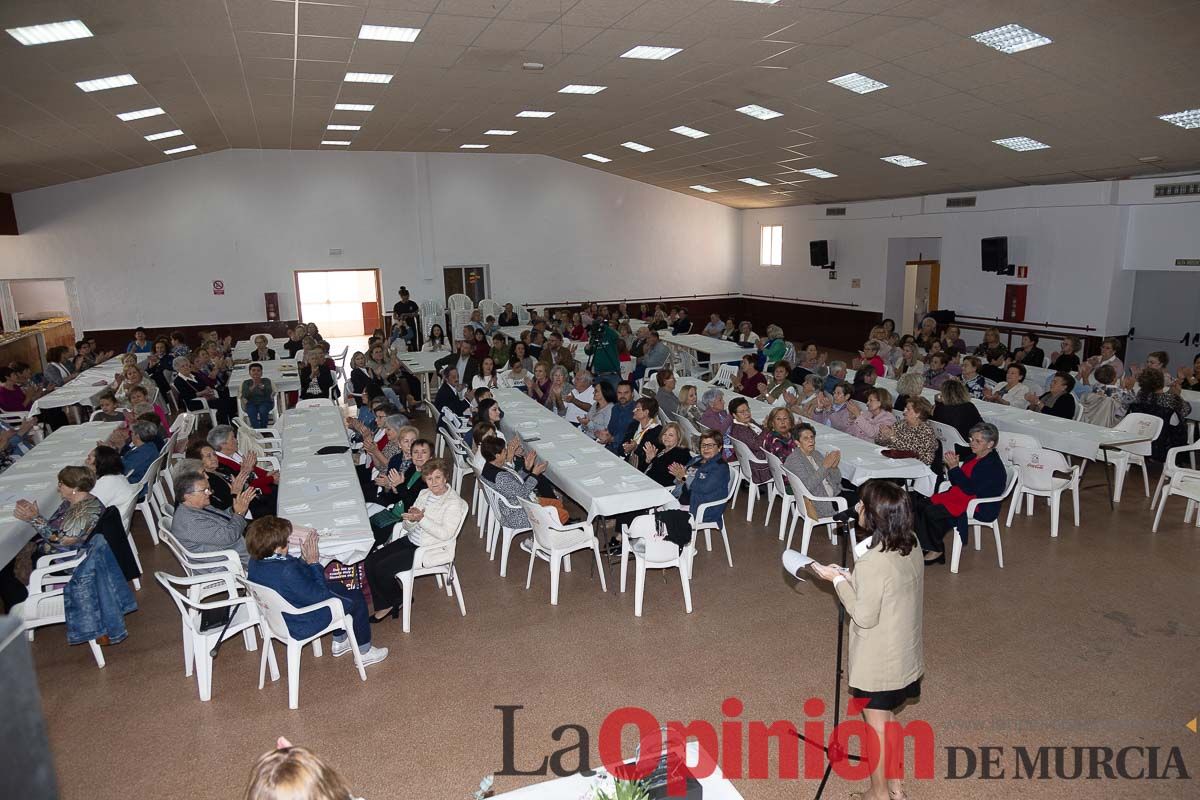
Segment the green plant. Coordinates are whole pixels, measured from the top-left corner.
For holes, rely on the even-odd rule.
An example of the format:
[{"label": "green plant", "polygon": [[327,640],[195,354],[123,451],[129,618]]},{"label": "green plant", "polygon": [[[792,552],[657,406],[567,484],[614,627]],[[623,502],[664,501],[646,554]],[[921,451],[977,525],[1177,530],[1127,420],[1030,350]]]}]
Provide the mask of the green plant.
[{"label": "green plant", "polygon": [[614,781],[614,792],[610,794],[602,790],[597,790],[594,800],[650,800],[648,792],[639,781]]}]

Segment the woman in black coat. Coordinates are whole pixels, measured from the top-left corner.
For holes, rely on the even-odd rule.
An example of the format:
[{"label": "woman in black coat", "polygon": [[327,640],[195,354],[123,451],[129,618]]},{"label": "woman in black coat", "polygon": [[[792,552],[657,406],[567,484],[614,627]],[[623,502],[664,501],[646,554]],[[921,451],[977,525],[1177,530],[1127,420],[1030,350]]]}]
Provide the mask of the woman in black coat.
[{"label": "woman in black coat", "polygon": [[[965,441],[969,441],[971,428],[983,421],[978,409],[972,401],[968,390],[962,382],[956,379],[947,379],[939,391],[939,398],[934,407],[932,420],[953,427]],[[958,456],[967,460],[971,457],[969,449],[957,445]]]},{"label": "woman in black coat", "polygon": [[336,391],[336,382],[331,371],[324,363],[324,355],[319,351],[315,350],[307,354],[305,364],[301,369],[299,373],[301,384],[300,399],[320,398],[333,398]]},{"label": "woman in black coat", "polygon": [[[662,486],[672,489],[677,483],[669,470],[672,465],[677,464],[686,467],[692,459],[692,455],[684,444],[685,438],[678,423],[671,422],[662,426],[658,438],[658,447],[652,443],[646,443],[644,451],[647,458],[645,465],[640,468],[646,475]],[[616,530],[620,531],[622,526],[630,524],[635,517],[645,513],[644,510],[615,515]]]}]

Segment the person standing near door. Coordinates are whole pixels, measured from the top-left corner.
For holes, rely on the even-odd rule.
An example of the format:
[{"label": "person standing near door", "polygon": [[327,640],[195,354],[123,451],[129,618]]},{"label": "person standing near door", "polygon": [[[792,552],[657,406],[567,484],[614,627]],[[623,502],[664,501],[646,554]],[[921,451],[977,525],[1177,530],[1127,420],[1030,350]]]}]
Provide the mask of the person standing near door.
[{"label": "person standing near door", "polygon": [[411,300],[409,292],[405,286],[401,286],[398,292],[400,299],[393,307],[393,317],[397,323],[402,322],[408,327],[409,350],[420,350],[421,344],[419,309],[418,304]]}]

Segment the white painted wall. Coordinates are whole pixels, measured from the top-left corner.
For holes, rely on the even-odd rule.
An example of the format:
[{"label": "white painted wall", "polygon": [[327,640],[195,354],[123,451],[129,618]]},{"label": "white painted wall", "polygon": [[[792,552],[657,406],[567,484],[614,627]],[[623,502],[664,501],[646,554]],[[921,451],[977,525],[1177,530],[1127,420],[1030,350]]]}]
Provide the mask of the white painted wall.
[{"label": "white painted wall", "polygon": [[[536,302],[594,297],[700,294],[736,290],[739,259],[739,211],[543,156],[231,150],[19,194],[14,197],[21,236],[0,238],[0,259],[7,277],[78,277],[85,327],[95,329],[244,322],[264,319],[264,292],[278,291],[284,319],[297,315],[292,269],[379,267],[382,272],[386,304],[389,308],[401,283],[408,286],[416,300],[442,295],[441,265],[489,263],[494,296]],[[225,281],[225,296],[212,295],[213,279]]]}]

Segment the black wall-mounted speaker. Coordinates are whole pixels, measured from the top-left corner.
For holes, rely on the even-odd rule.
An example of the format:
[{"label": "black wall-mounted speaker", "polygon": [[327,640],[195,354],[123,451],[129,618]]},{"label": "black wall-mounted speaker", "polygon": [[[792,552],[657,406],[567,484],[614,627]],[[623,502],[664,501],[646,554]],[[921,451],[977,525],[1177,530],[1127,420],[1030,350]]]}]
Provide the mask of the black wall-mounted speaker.
[{"label": "black wall-mounted speaker", "polygon": [[1008,262],[1008,250],[1007,237],[990,237],[981,240],[981,265],[983,271],[998,273],[1002,272],[1006,267]]},{"label": "black wall-mounted speaker", "polygon": [[824,267],[830,263],[829,255],[828,240],[816,240],[810,242],[810,265],[816,267]]}]

